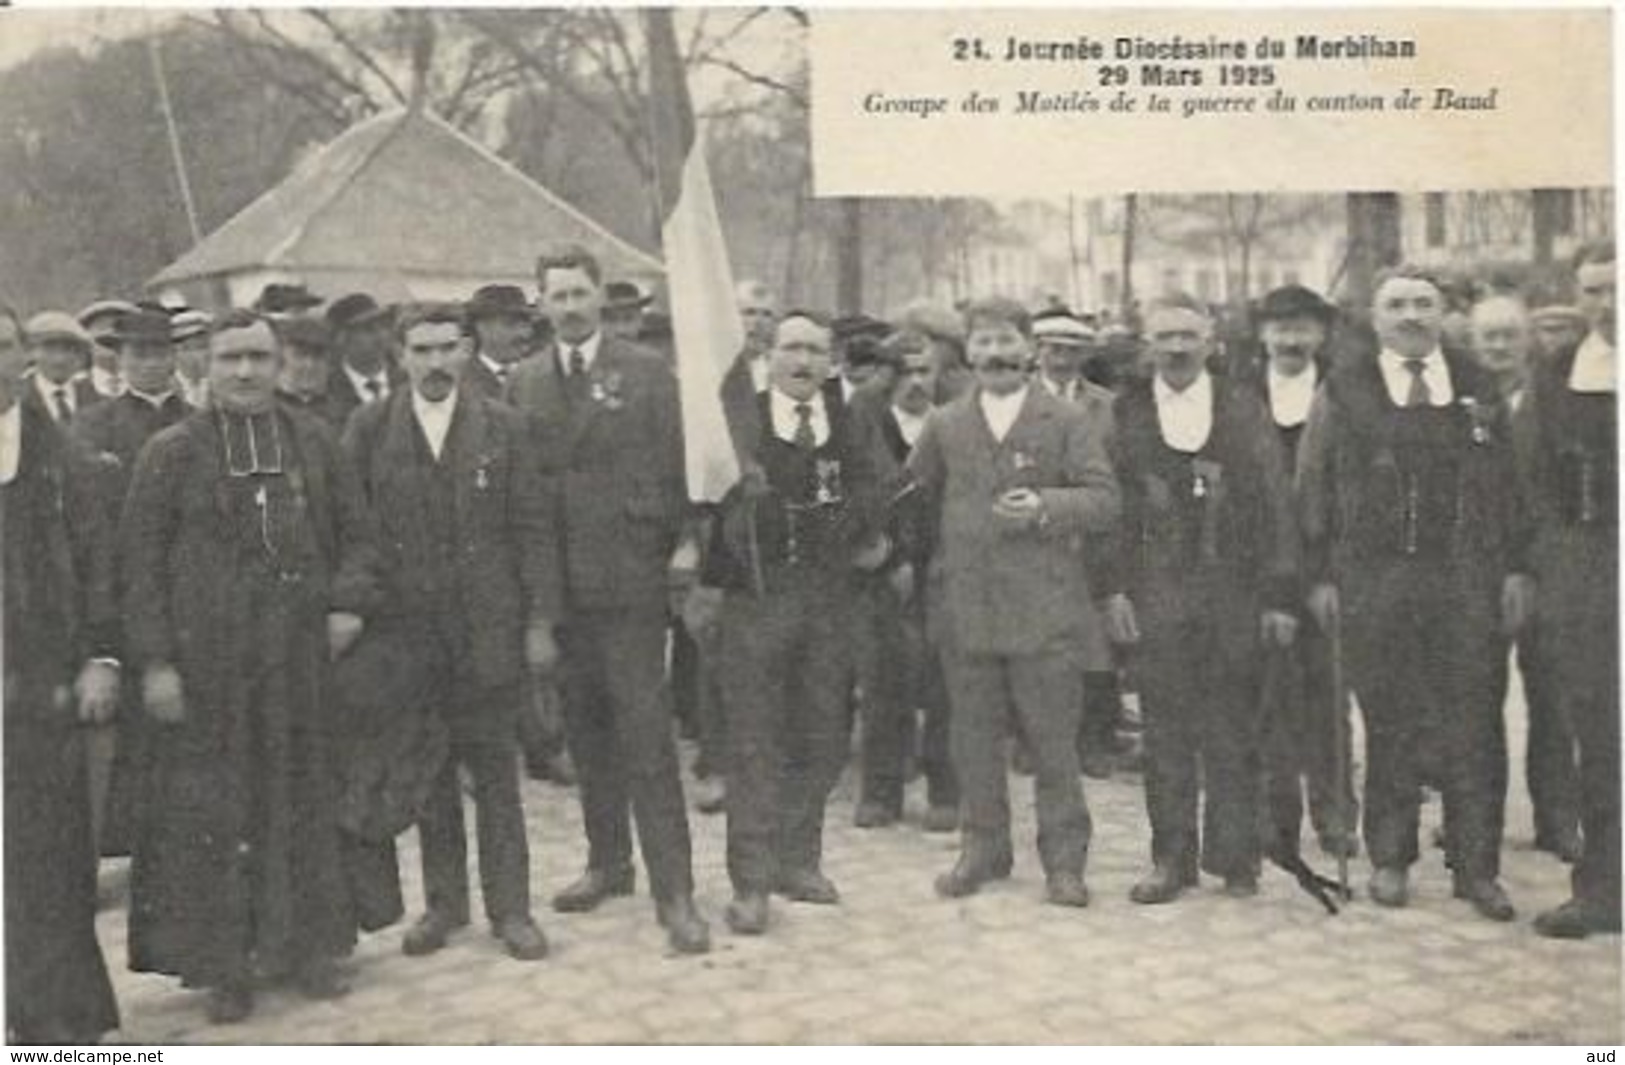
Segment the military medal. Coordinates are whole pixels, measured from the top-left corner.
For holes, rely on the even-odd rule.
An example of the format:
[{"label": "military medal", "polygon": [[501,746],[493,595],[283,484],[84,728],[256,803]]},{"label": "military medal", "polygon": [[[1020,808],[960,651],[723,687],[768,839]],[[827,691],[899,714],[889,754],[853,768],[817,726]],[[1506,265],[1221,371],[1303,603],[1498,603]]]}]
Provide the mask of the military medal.
[{"label": "military medal", "polygon": [[839,501],[840,460],[821,460],[817,462],[816,468],[817,486],[815,494],[815,502],[820,505],[828,505]]}]

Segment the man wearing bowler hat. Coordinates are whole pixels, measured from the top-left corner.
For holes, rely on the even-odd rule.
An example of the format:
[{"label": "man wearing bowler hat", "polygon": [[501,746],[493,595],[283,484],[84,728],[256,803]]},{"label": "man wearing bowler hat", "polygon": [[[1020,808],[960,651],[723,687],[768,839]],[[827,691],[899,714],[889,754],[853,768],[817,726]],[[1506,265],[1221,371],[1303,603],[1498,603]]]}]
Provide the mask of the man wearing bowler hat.
[{"label": "man wearing bowler hat", "polygon": [[533,352],[535,314],[522,289],[514,285],[492,284],[481,287],[473,294],[466,307],[475,350],[464,371],[464,384],[491,398],[501,398],[514,369]]},{"label": "man wearing bowler hat", "polygon": [[[1356,854],[1359,807],[1352,786],[1349,716],[1347,704],[1336,708],[1342,720],[1334,718],[1330,644],[1317,626],[1300,624],[1293,647],[1272,652],[1264,692],[1266,790],[1273,830],[1296,843],[1304,813],[1304,792],[1307,785],[1308,814],[1324,851],[1333,856]],[[1317,387],[1332,364],[1331,348],[1337,309],[1310,288],[1291,283],[1270,291],[1260,302],[1255,317],[1256,334],[1263,361],[1256,378],[1287,470],[1295,470],[1297,449]],[[1300,608],[1299,622],[1308,620]]]},{"label": "man wearing bowler hat", "polygon": [[652,302],[652,298],[638,283],[628,280],[609,281],[605,286],[605,302],[603,314],[603,325],[606,335],[636,342],[643,331],[645,310]]},{"label": "man wearing bowler hat", "polygon": [[353,410],[364,403],[385,399],[400,382],[400,374],[393,361],[393,336],[390,312],[367,293],[351,293],[336,300],[326,309],[325,318],[331,332],[338,359],[332,371],[328,388],[330,416],[336,426],[343,427]]},{"label": "man wearing bowler hat", "polygon": [[309,315],[323,300],[309,291],[303,283],[272,282],[264,286],[252,307],[256,312],[273,319]]}]

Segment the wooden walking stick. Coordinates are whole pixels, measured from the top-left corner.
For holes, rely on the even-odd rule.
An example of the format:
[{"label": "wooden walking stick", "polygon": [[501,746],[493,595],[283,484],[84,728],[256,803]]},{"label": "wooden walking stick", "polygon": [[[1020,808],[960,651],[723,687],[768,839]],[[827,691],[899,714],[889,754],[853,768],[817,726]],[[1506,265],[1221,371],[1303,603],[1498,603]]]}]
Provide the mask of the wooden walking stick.
[{"label": "wooden walking stick", "polygon": [[[1333,612],[1329,622],[1327,635],[1330,646],[1330,656],[1333,720],[1332,724],[1334,748],[1333,761],[1334,813],[1340,831],[1349,831],[1348,808],[1349,773],[1348,756],[1348,694],[1346,688],[1343,667],[1340,612]],[[1349,880],[1348,846],[1338,847],[1337,862],[1339,888],[1345,900],[1352,898]]]}]

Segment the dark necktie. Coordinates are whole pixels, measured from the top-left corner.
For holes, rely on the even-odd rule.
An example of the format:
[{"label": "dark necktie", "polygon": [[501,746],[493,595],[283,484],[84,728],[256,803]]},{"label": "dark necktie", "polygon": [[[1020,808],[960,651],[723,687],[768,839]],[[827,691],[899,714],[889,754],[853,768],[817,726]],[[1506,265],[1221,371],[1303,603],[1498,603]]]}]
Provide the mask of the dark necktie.
[{"label": "dark necktie", "polygon": [[1430,390],[1423,376],[1426,366],[1425,360],[1420,358],[1408,358],[1403,360],[1404,367],[1411,375],[1405,406],[1409,408],[1424,407],[1429,405],[1431,398]]},{"label": "dark necktie", "polygon": [[72,420],[73,414],[68,400],[66,387],[58,386],[54,389],[53,398],[56,420],[61,424],[66,424]]},{"label": "dark necktie", "polygon": [[585,374],[586,370],[585,356],[579,347],[570,347],[568,353],[568,363],[569,373],[572,378],[578,378]]},{"label": "dark necktie", "polygon": [[814,451],[817,446],[817,436],[812,423],[812,407],[810,403],[800,402],[795,405],[797,421],[793,436],[793,443],[797,448],[807,451]]}]

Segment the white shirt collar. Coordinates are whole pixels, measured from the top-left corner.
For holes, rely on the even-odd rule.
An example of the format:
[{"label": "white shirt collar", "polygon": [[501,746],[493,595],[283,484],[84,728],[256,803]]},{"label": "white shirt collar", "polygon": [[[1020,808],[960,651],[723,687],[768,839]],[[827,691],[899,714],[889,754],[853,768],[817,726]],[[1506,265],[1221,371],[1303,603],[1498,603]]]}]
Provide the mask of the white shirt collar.
[{"label": "white shirt collar", "polygon": [[558,340],[558,349],[563,371],[567,376],[570,372],[570,353],[572,349],[580,350],[586,372],[590,374],[598,356],[603,336],[601,328],[579,344],[570,344],[562,340]]},{"label": "white shirt collar", "polygon": [[1159,373],[1153,377],[1153,391],[1162,438],[1168,446],[1180,452],[1197,453],[1207,444],[1212,429],[1214,398],[1212,377],[1204,368],[1189,386],[1182,390],[1173,389]]},{"label": "white shirt collar", "polygon": [[357,371],[347,362],[341,362],[343,370],[352,384],[357,395],[364,403],[370,401],[373,397],[367,386],[369,381],[375,381],[379,384],[378,399],[387,398],[390,392],[390,385],[387,370],[381,367],[376,374],[370,376]]},{"label": "white shirt collar", "polygon": [[487,370],[500,381],[505,381],[507,377],[519,363],[502,363],[489,357],[485,352],[480,352],[477,357]]},{"label": "white shirt collar", "polygon": [[1055,381],[1046,374],[1040,371],[1037,376],[1044,389],[1053,396],[1070,401],[1074,400],[1081,394],[1081,380],[1076,378],[1064,384]]},{"label": "white shirt collar", "polygon": [[1268,366],[1266,378],[1268,397],[1272,415],[1277,427],[1290,428],[1303,424],[1307,420],[1318,382],[1318,369],[1312,361],[1297,375],[1285,375],[1278,372],[1273,362]]},{"label": "white shirt collar", "polygon": [[144,402],[156,409],[162,407],[175,393],[174,387],[159,393],[149,393],[141,392],[133,388],[126,388],[126,394]]},{"label": "white shirt collar", "polygon": [[434,456],[438,460],[441,456],[455,410],[459,391],[455,387],[444,400],[430,401],[414,388],[411,392],[412,409]]},{"label": "white shirt collar", "polygon": [[917,415],[909,412],[900,407],[892,405],[892,413],[900,434],[904,441],[912,447],[916,442],[923,431],[929,412]]},{"label": "white shirt collar", "polygon": [[[1440,349],[1436,346],[1423,360],[1422,379],[1427,388],[1430,406],[1440,407],[1454,403],[1454,393],[1447,363]],[[1391,401],[1397,406],[1406,406],[1413,378],[1407,366],[1408,359],[1385,347],[1379,354],[1379,366]]]},{"label": "white shirt collar", "polygon": [[[798,401],[777,388],[771,388],[769,392],[771,416],[775,435],[785,442],[794,443],[800,420],[797,408],[804,401]],[[810,408],[810,422],[813,428],[816,446],[823,446],[829,439],[831,430],[823,395],[821,391],[805,402]]]},{"label": "white shirt collar", "polygon": [[1584,393],[1614,393],[1616,386],[1615,347],[1593,330],[1584,338],[1576,352],[1568,383],[1572,391]]},{"label": "white shirt collar", "polygon": [[20,403],[12,403],[8,409],[0,413],[0,484],[10,484],[15,478],[19,470],[21,442],[21,423]]},{"label": "white shirt collar", "polygon": [[983,389],[978,390],[978,403],[990,430],[997,441],[1002,443],[1008,435],[1019,416],[1029,393],[1029,385],[1023,384],[1020,388],[1006,395],[998,395]]}]

